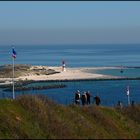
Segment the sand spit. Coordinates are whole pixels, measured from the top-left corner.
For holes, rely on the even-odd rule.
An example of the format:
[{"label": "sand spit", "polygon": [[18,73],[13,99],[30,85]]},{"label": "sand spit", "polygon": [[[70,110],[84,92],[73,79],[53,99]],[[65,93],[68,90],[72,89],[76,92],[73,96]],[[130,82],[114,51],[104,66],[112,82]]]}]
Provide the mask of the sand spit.
[{"label": "sand spit", "polygon": [[[106,75],[99,74],[86,72],[89,70],[96,70],[94,71],[101,69],[109,69],[118,68],[116,67],[86,67],[70,68],[66,68],[66,71],[62,71],[62,67],[43,66],[30,66],[28,67],[26,66],[27,69],[25,70],[24,68],[24,73],[21,69],[21,75],[19,69],[18,71],[18,75],[15,79],[15,81],[24,80],[29,81],[27,80],[40,81],[50,81],[72,80],[83,80],[105,79],[117,79],[121,77]],[[7,78],[1,77],[3,78],[0,78],[1,83],[0,84],[10,84],[12,82],[12,78]],[[24,66],[25,65],[22,65],[22,69]],[[16,72],[15,70],[15,74],[16,76]]]},{"label": "sand spit", "polygon": [[[47,81],[52,80],[50,81],[55,80],[75,80],[80,79],[78,80],[83,79],[95,79],[100,78],[98,79],[111,78],[117,78],[116,76],[112,76],[104,75],[93,73],[87,73],[85,70],[89,69],[87,68],[67,68],[66,71],[62,71],[62,68],[60,67],[49,67],[49,69],[52,69],[58,72],[58,73],[53,74],[49,75],[41,75],[43,74],[38,75],[34,75],[22,76],[17,79],[26,80],[34,80],[36,81],[43,80],[41,81],[46,80],[44,81],[49,80]],[[94,68],[92,69],[97,69],[98,68]],[[91,69],[93,68],[89,68]]]}]

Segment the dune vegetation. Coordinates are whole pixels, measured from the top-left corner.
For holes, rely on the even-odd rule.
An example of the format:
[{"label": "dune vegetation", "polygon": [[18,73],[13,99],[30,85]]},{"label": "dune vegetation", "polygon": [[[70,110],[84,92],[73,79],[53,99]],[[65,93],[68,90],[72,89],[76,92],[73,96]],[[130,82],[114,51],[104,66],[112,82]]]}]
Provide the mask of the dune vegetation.
[{"label": "dune vegetation", "polygon": [[[36,66],[35,68],[35,65],[33,69],[32,67],[33,67],[32,65],[20,64],[16,64],[14,70],[15,68],[15,78],[17,78],[21,76],[28,76],[29,74],[36,75],[41,75],[39,74],[48,75],[58,73],[60,73],[52,69],[46,68],[43,67],[43,66],[40,68]],[[3,65],[1,66],[0,67],[0,78],[12,78],[13,75],[12,70],[12,65]]]},{"label": "dune vegetation", "polygon": [[50,100],[46,96],[40,95],[25,95],[17,97],[15,100],[9,99],[0,99],[0,138],[3,139],[12,139],[10,138],[19,139],[61,139],[107,139],[105,138],[112,139],[140,139],[140,105],[131,106],[122,108],[108,107],[92,105],[82,106],[74,105],[70,105],[66,106],[58,104]]}]

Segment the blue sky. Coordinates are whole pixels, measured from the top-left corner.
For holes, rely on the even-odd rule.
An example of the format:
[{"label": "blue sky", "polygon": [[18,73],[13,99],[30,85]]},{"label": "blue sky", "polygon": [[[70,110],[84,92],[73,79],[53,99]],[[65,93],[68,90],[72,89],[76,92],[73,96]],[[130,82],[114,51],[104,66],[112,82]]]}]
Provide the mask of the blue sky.
[{"label": "blue sky", "polygon": [[103,2],[104,1],[81,1],[77,2],[71,1],[43,1],[29,1],[31,2],[23,1],[18,2],[14,1],[0,1],[0,45],[7,44],[5,45],[14,44],[75,44],[108,44],[113,43],[117,44],[126,43],[140,43],[140,1],[123,1],[125,2],[117,1],[111,2],[107,1]]}]

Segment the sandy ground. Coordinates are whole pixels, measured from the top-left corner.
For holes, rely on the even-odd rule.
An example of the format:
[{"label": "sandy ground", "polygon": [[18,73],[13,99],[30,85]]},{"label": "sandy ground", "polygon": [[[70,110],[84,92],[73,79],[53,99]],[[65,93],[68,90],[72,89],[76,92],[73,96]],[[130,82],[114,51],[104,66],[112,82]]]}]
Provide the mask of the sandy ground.
[{"label": "sandy ground", "polygon": [[43,80],[75,80],[79,79],[77,80],[82,79],[94,79],[101,78],[99,79],[108,78],[116,78],[115,76],[111,76],[98,74],[91,73],[87,73],[86,70],[91,69],[96,69],[94,70],[100,69],[104,69],[107,67],[97,68],[66,68],[66,71],[62,71],[62,68],[60,67],[50,67],[48,68],[53,69],[61,73],[51,74],[53,75],[32,75],[20,77],[17,79],[26,80],[24,79],[29,80],[36,80],[34,81]]},{"label": "sandy ground", "polygon": [[[94,73],[91,73],[85,72],[90,69],[94,70],[103,69],[111,69],[115,67],[93,67],[87,68],[89,67],[75,68],[66,68],[66,71],[62,71],[62,67],[56,67],[40,66],[32,66],[31,69],[37,68],[42,69],[40,68],[51,69],[55,69],[53,70],[57,71],[61,73],[58,73],[50,75],[31,75],[31,74],[27,76],[23,76],[16,78],[15,77],[15,81],[22,80],[30,80],[41,81],[39,80],[43,81],[44,79],[44,81],[55,80],[53,81],[58,80],[76,80],[93,79],[103,79],[118,78],[114,76],[103,75]],[[13,81],[12,80],[11,78],[0,78],[0,81],[3,81],[3,83],[0,83],[0,85],[5,84],[9,84]]]}]

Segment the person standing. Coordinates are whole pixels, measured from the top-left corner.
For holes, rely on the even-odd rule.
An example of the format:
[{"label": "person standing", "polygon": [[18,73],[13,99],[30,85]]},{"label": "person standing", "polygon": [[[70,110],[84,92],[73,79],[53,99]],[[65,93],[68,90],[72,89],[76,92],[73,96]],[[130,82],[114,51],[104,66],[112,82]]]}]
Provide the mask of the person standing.
[{"label": "person standing", "polygon": [[87,98],[86,93],[85,91],[82,95],[81,99],[82,101],[82,105],[88,104],[87,103]]},{"label": "person standing", "polygon": [[123,105],[121,101],[118,101],[118,102],[117,106],[122,109],[123,107]]},{"label": "person standing", "polygon": [[80,104],[80,91],[78,89],[77,92],[75,94],[75,104],[81,105]]},{"label": "person standing", "polygon": [[94,98],[97,106],[99,106],[101,101],[99,97],[99,96],[96,95]]},{"label": "person standing", "polygon": [[90,104],[90,99],[91,95],[90,91],[88,91],[86,92],[87,100],[87,104]]}]

